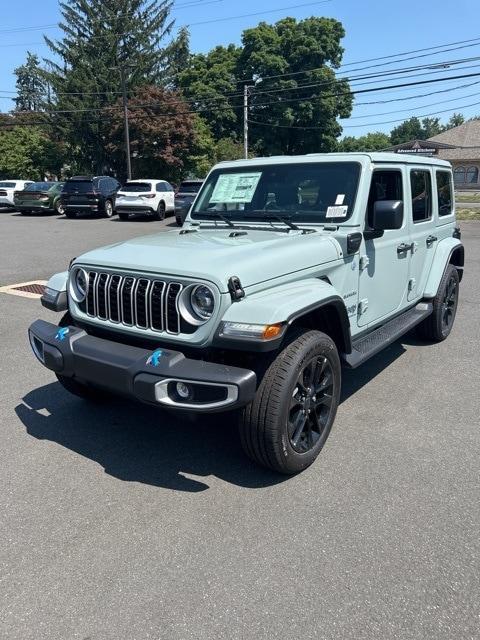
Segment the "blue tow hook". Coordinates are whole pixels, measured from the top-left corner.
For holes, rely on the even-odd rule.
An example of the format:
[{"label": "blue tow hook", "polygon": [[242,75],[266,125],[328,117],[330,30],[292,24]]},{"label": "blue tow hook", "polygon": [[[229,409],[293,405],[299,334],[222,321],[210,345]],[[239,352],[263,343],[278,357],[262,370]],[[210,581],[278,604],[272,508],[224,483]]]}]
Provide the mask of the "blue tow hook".
[{"label": "blue tow hook", "polygon": [[59,328],[56,334],[55,339],[58,340],[63,341],[68,333],[69,333],[69,328],[67,327],[62,327],[64,328]]},{"label": "blue tow hook", "polygon": [[159,362],[163,352],[162,351],[161,349],[157,349],[151,354],[147,360],[146,364],[150,364],[155,367],[159,366]]}]

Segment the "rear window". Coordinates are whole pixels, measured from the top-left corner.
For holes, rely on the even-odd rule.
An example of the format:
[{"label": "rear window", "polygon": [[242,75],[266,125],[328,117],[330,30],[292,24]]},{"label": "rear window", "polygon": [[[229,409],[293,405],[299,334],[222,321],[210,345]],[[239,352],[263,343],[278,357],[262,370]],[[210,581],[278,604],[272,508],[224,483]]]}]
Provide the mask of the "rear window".
[{"label": "rear window", "polygon": [[80,181],[74,180],[70,180],[65,183],[63,190],[68,193],[69,192],[87,193],[93,191],[93,181],[89,180],[84,180]]},{"label": "rear window", "polygon": [[16,184],[15,182],[0,182],[0,188],[15,188]]},{"label": "rear window", "polygon": [[128,182],[121,187],[121,191],[128,192],[136,193],[143,192],[148,192],[152,191],[152,184],[147,182]]},{"label": "rear window", "polygon": [[24,190],[27,191],[47,191],[53,187],[57,185],[57,183],[53,182],[40,182],[36,183],[32,183],[26,186]]},{"label": "rear window", "polygon": [[197,193],[202,185],[202,183],[196,182],[190,182],[186,181],[181,183],[179,188],[178,191],[184,193]]}]

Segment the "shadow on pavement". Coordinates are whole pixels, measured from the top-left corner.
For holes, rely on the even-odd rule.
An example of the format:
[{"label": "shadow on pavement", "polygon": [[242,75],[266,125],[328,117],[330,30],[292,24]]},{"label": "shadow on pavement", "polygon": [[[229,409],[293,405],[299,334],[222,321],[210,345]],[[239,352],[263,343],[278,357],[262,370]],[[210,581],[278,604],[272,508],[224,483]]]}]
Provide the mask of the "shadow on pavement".
[{"label": "shadow on pavement", "polygon": [[186,477],[183,473],[203,477],[213,475],[238,486],[256,488],[276,485],[287,478],[262,469],[248,460],[242,453],[235,422],[230,414],[194,418],[173,416],[162,410],[114,397],[102,404],[92,404],[69,395],[58,383],[52,383],[29,392],[14,410],[32,437],[55,442],[101,465],[109,475],[125,481],[133,481],[181,491],[200,492],[209,488],[208,483]]}]

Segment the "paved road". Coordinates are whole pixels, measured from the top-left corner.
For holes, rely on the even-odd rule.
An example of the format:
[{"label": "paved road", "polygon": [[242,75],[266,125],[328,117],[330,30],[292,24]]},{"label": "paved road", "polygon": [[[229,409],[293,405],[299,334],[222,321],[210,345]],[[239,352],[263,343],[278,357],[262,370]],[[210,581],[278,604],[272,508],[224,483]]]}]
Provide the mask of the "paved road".
[{"label": "paved road", "polygon": [[[480,224],[462,223],[468,258],[456,327],[447,343],[427,346],[408,336],[357,371],[345,374],[343,399],[332,434],[317,464],[299,476],[285,480],[257,468],[243,457],[234,429],[225,420],[179,421],[153,409],[120,401],[92,407],[68,395],[32,357],[25,337],[28,324],[36,317],[53,318],[37,301],[0,294],[1,369],[0,540],[0,637],[9,640],[221,640],[374,639],[471,640],[480,638],[479,532],[480,528],[479,471],[480,448],[479,399]],[[26,218],[0,214],[0,280],[2,284],[48,277],[85,248],[158,228],[160,223]]]}]

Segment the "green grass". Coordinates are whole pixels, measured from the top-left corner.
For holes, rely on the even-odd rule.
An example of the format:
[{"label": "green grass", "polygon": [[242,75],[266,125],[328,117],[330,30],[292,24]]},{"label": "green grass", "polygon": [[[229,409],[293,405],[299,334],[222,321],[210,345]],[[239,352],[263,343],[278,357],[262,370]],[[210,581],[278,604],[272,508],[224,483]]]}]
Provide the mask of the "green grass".
[{"label": "green grass", "polygon": [[480,194],[476,193],[472,193],[472,195],[464,194],[456,196],[456,202],[476,202],[474,203],[480,202]]},{"label": "green grass", "polygon": [[461,208],[456,210],[456,218],[459,220],[476,220],[480,221],[480,208],[476,209],[469,209]]}]

